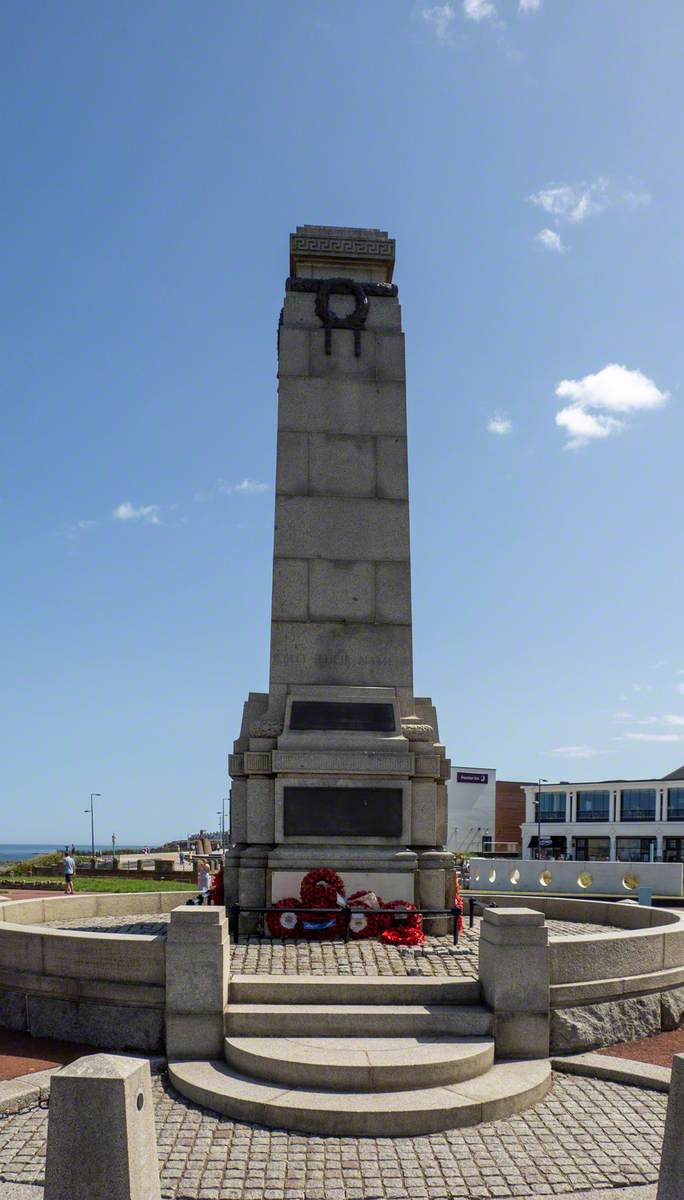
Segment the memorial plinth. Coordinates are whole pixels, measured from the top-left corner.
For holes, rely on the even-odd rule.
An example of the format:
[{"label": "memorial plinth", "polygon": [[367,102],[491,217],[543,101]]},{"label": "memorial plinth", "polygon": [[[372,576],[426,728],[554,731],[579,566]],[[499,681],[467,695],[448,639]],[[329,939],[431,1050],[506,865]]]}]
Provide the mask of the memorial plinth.
[{"label": "memorial plinth", "polygon": [[231,760],[231,847],[225,869],[226,896],[245,905],[266,905],[296,892],[295,882],[312,867],[330,866],[344,876],[349,892],[366,886],[387,897],[441,908],[450,898],[452,857],[444,852],[447,814],[446,783],[450,771],[431,699],[413,695],[412,639],[404,338],[397,289],[392,282],[395,242],[379,230],[302,226],[290,237],[290,270],[278,332],[279,399],[269,692],[249,694]]}]

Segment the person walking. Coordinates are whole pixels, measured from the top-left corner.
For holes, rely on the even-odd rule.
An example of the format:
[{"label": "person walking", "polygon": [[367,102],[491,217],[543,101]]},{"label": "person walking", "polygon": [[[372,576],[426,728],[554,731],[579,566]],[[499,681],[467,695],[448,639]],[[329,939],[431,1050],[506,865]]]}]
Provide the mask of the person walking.
[{"label": "person walking", "polygon": [[198,866],[198,889],[201,899],[201,903],[206,903],[208,898],[209,890],[211,883],[211,874],[208,861],[200,859]]},{"label": "person walking", "polygon": [[63,866],[65,883],[65,895],[74,895],[73,882],[75,871],[75,861],[70,853],[65,853]]}]

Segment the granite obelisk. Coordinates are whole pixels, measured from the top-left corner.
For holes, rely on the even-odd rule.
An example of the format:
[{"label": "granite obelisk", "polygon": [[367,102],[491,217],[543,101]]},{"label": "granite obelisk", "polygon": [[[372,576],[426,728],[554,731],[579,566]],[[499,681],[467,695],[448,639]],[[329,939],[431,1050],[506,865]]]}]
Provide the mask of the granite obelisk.
[{"label": "granite obelisk", "polygon": [[431,699],[414,697],[413,688],[405,365],[398,289],[392,282],[395,242],[380,230],[302,226],[290,238],[290,270],[278,332],[279,398],[269,692],[251,693],[244,707],[241,731],[231,756],[231,847],[225,871],[227,897],[246,905],[266,904],[296,892],[299,878],[313,866],[332,866],[344,876],[349,890],[366,886],[385,896],[439,908],[450,901],[452,857],[445,852],[448,766]]}]

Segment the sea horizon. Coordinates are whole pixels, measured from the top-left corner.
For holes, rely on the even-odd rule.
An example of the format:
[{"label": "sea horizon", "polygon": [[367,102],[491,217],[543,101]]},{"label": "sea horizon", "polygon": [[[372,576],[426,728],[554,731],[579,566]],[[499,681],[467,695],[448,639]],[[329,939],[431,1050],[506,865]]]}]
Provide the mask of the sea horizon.
[{"label": "sea horizon", "polygon": [[[47,842],[49,843],[0,843],[0,862],[28,859],[38,855],[62,851],[67,843]],[[146,845],[153,844],[141,842],[121,843],[122,849],[141,850]],[[80,853],[88,853],[91,849],[91,843],[74,843],[76,851]],[[108,843],[95,843],[95,849],[111,853],[112,845],[110,840]],[[69,847],[73,843],[69,842]]]}]

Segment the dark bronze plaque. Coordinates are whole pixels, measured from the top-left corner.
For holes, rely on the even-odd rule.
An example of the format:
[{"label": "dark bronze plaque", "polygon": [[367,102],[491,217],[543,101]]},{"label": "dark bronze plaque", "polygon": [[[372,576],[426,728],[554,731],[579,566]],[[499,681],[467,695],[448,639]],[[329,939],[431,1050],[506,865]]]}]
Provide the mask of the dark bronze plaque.
[{"label": "dark bronze plaque", "polygon": [[402,832],[402,789],[385,787],[291,787],[284,787],[284,834],[288,837],[400,837]]},{"label": "dark bronze plaque", "polygon": [[289,729],[297,731],[333,730],[395,733],[394,706],[390,703],[379,703],[332,701],[292,701]]}]

